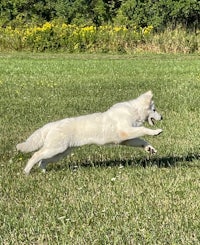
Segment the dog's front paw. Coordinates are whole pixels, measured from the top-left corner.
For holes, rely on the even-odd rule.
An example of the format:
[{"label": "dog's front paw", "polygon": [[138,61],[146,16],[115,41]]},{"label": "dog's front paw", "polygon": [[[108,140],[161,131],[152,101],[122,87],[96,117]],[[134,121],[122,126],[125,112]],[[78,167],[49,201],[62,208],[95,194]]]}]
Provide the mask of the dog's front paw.
[{"label": "dog's front paw", "polygon": [[29,175],[30,171],[29,171],[25,168],[23,171],[23,172],[27,177]]},{"label": "dog's front paw", "polygon": [[144,148],[146,152],[147,152],[152,155],[156,153],[157,151],[155,148],[150,145],[146,145],[148,146],[144,146],[146,147]]},{"label": "dog's front paw", "polygon": [[155,130],[154,131],[154,135],[158,135],[162,133],[164,131],[161,129],[157,129]]}]

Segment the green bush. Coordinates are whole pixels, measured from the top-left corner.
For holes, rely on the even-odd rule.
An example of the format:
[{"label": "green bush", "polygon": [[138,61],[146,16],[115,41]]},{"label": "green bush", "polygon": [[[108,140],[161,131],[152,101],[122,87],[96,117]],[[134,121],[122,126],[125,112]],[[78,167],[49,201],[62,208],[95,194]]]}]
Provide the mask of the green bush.
[{"label": "green bush", "polygon": [[[163,30],[169,25],[174,27],[181,25],[192,30],[197,30],[200,26],[200,4],[199,0],[159,0],[155,1],[147,0],[127,0],[123,1],[117,0],[113,1],[99,0],[93,0],[89,1],[85,0],[57,0],[53,1],[49,0],[39,0],[35,1],[29,0],[2,0],[0,3],[0,9],[1,13],[0,18],[0,26],[14,25],[19,24],[36,23],[36,24],[61,18],[68,24],[75,24],[79,25],[84,24],[97,26],[106,25],[112,23],[126,25],[135,25],[143,27],[153,25],[155,30]],[[18,22],[20,18],[22,22]]]}]

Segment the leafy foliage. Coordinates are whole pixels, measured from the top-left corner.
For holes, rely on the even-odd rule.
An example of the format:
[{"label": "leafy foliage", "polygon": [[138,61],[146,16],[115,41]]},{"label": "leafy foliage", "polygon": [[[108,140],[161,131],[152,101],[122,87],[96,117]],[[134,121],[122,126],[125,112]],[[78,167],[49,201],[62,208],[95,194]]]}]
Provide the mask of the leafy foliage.
[{"label": "leafy foliage", "polygon": [[118,12],[118,19],[120,19],[119,16],[121,17],[123,22],[131,24],[132,23],[142,26],[153,25],[154,27],[159,29],[164,28],[169,25],[171,25],[175,27],[180,24],[188,28],[195,28],[199,27],[200,13],[200,2],[197,0],[162,0],[156,1],[148,0],[146,1],[128,0],[123,2]]},{"label": "leafy foliage", "polygon": [[175,27],[180,24],[188,28],[196,29],[199,28],[200,22],[200,4],[199,0],[160,0],[156,1],[148,0],[126,0],[124,1],[118,0],[57,0],[53,1],[49,0],[9,0],[11,1],[2,0],[0,4],[1,15],[0,18],[0,24],[6,26],[9,22],[14,25],[27,23],[31,22],[38,23],[49,21],[56,19],[61,19],[68,24],[82,24],[99,26],[104,24],[113,23],[142,26],[141,27],[152,25],[158,30],[165,28],[167,26],[171,25]]}]

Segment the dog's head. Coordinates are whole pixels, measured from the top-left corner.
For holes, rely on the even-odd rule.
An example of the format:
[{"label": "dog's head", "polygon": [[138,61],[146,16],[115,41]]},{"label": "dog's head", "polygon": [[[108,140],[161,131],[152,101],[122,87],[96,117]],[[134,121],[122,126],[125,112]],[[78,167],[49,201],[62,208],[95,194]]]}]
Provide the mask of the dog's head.
[{"label": "dog's head", "polygon": [[152,99],[150,106],[148,117],[148,119],[147,119],[149,124],[152,125],[154,125],[155,121],[159,121],[163,119],[162,117],[163,116],[159,114],[156,110],[155,105],[153,100]]},{"label": "dog's head", "polygon": [[156,109],[153,99],[152,101],[153,95],[151,91],[149,91],[147,92],[142,95],[142,99],[145,105],[145,107],[147,110],[147,115],[146,120],[150,125],[154,125],[155,121],[159,121],[163,119],[162,115],[159,114],[156,110]]}]

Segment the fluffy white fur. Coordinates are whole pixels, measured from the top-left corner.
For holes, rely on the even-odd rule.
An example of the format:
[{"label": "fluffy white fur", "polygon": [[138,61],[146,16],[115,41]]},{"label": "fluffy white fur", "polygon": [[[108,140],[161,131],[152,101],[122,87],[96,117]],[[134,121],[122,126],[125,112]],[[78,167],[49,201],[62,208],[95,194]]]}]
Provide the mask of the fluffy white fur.
[{"label": "fluffy white fur", "polygon": [[162,116],[156,111],[152,98],[152,92],[148,91],[137,98],[129,101],[116,104],[106,111],[102,113],[96,113],[72,118],[68,118],[46,124],[41,128],[37,130],[24,142],[17,145],[17,150],[24,152],[29,152],[36,151],[29,160],[24,170],[27,175],[36,163],[40,163],[40,166],[44,171],[47,163],[57,161],[62,157],[70,153],[71,149],[88,144],[93,144],[102,145],[111,143],[137,147],[142,147],[147,151],[153,154],[156,151],[150,144],[139,137],[146,135],[158,135],[163,131],[159,129],[154,130],[141,126],[147,120],[151,126],[155,120],[161,120]]}]

